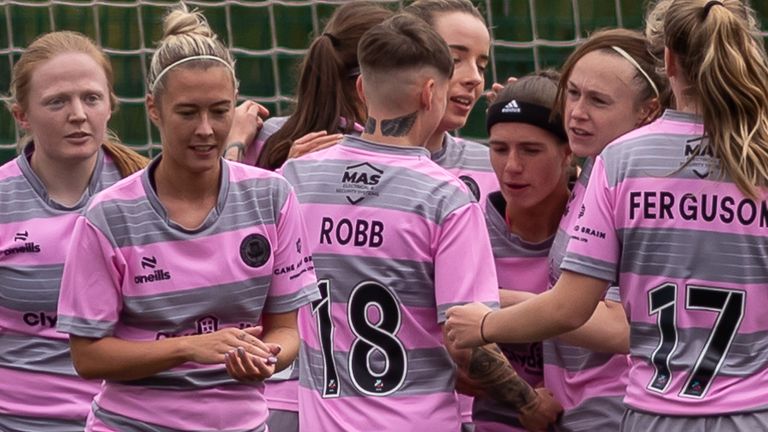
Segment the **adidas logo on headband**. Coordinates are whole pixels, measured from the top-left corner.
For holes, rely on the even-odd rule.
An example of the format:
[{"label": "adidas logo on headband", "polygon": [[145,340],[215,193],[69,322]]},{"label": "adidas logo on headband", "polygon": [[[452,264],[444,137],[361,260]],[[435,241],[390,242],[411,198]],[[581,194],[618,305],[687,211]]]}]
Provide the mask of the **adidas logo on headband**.
[{"label": "adidas logo on headband", "polygon": [[516,100],[511,100],[508,104],[503,107],[501,111],[503,113],[518,113],[522,112]]}]

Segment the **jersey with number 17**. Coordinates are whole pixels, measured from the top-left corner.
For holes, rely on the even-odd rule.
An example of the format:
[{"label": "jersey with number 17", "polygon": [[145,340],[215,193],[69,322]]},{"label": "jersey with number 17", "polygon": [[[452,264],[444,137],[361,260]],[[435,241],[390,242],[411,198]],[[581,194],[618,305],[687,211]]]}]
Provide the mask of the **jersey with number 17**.
[{"label": "jersey with number 17", "polygon": [[768,405],[768,315],[764,312],[768,297],[768,205],[765,189],[759,190],[759,200],[746,197],[728,177],[722,177],[718,162],[706,140],[700,117],[668,110],[662,118],[621,138],[619,142],[610,144],[596,161],[584,200],[581,217],[576,220],[562,269],[620,283],[622,301],[631,321],[631,366],[625,403],[633,409],[666,415],[697,416],[764,411]]},{"label": "jersey with number 17", "polygon": [[462,182],[434,163],[425,148],[407,148],[382,145],[347,135],[339,145],[285,163],[282,174],[294,185],[307,226],[322,299],[299,311],[299,330],[302,342],[299,399],[302,430],[459,430],[460,420],[455,390],[455,367],[443,343],[441,326],[445,310],[451,306],[476,301],[498,305],[498,291],[491,250],[481,209]]}]

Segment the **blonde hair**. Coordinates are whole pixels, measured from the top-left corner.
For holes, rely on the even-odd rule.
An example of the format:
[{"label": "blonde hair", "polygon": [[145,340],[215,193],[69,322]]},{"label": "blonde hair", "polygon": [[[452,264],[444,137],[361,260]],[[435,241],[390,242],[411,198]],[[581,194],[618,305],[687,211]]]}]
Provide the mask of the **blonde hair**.
[{"label": "blonde hair", "polygon": [[762,43],[756,43],[754,13],[748,6],[737,0],[724,0],[707,8],[705,0],[677,0],[668,7],[664,24],[665,45],[676,55],[681,73],[691,86],[685,91],[701,105],[705,134],[709,137],[708,145],[721,162],[725,172],[730,176],[742,192],[753,198],[758,196],[758,187],[768,186],[768,65]]},{"label": "blonde hair", "polygon": [[[163,38],[160,42],[152,58],[148,75],[148,88],[155,97],[162,93],[165,87],[168,69],[177,67],[182,68],[201,67],[205,68],[218,65],[226,65],[234,72],[234,61],[229,51],[212,31],[204,16],[197,10],[190,11],[183,2],[169,11],[163,21]],[[215,57],[216,59],[199,58],[194,61],[179,63],[186,59],[201,56]],[[238,85],[233,72],[233,83],[236,89]]]},{"label": "blonde hair", "polygon": [[[114,91],[114,78],[111,64],[105,53],[88,37],[80,33],[69,31],[58,31],[44,34],[37,38],[28,46],[14,65],[11,76],[9,106],[17,105],[25,112],[29,107],[29,98],[32,76],[39,66],[58,55],[66,53],[82,53],[93,59],[101,68],[106,78],[109,93],[110,111],[115,112],[118,106],[118,101]],[[104,148],[111,156],[123,176],[127,176],[144,167],[149,160],[122,144],[114,133],[108,130],[103,144]],[[19,153],[32,140],[31,136],[25,135],[20,140],[17,146]]]}]

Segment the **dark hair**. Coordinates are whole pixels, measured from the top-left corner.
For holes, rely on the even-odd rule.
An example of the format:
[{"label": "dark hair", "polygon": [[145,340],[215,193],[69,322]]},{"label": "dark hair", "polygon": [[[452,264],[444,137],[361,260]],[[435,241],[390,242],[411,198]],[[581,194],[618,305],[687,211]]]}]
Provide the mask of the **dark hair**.
[{"label": "dark hair", "polygon": [[279,168],[286,160],[293,141],[309,133],[325,130],[329,133],[335,133],[341,129],[347,133],[352,132],[355,122],[364,123],[366,115],[365,108],[357,95],[355,87],[355,78],[359,71],[357,50],[360,39],[366,31],[390,17],[394,13],[372,2],[354,1],[345,4],[336,9],[320,35],[312,41],[307,53],[300,66],[295,110],[282,127],[267,139],[256,165],[271,170]]},{"label": "dark hair", "polygon": [[768,64],[762,42],[755,40],[756,29],[753,11],[741,1],[727,0],[712,3],[699,0],[676,0],[668,8],[664,22],[665,45],[675,56],[679,72],[689,86],[684,93],[697,102],[703,115],[704,130],[709,139],[708,144],[717,158],[721,161],[724,172],[730,176],[742,192],[754,198],[758,196],[757,187],[768,187]]},{"label": "dark hair", "polygon": [[447,44],[425,21],[408,13],[400,13],[369,30],[362,38],[358,50],[358,54],[363,73],[383,74],[392,71],[410,68],[425,67],[432,67],[445,78],[451,78],[453,71],[453,61]]},{"label": "dark hair", "polygon": [[[555,103],[556,109],[562,116],[564,112],[566,90],[568,81],[575,66],[584,56],[592,52],[598,51],[618,56],[622,56],[613,47],[619,48],[631,56],[654,83],[659,93],[659,102],[662,108],[666,108],[665,102],[670,100],[670,93],[667,80],[659,72],[656,67],[656,59],[650,50],[647,40],[637,31],[625,29],[608,29],[595,32],[567,58],[561,69],[561,78]],[[646,101],[656,97],[656,93],[646,77],[639,71],[635,69],[635,80],[642,90],[638,96],[639,101]]]}]

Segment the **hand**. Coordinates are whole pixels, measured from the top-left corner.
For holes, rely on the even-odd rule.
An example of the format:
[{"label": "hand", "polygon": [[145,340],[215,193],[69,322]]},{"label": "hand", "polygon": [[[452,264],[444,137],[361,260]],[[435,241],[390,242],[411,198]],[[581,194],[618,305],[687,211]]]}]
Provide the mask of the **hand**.
[{"label": "hand", "polygon": [[[224,157],[229,160],[240,161],[244,155],[247,148],[254,140],[263,126],[263,119],[269,116],[269,111],[263,106],[251,100],[246,100],[235,109],[232,125],[226,140],[227,145],[225,148]],[[239,146],[232,144],[240,144]]]},{"label": "hand", "polygon": [[519,419],[521,423],[527,430],[537,432],[545,432],[550,424],[555,423],[563,411],[562,407],[558,401],[554,399],[552,392],[546,388],[540,387],[535,390],[537,394],[537,398],[527,405],[520,409]]},{"label": "hand", "polygon": [[191,336],[185,341],[189,353],[187,357],[189,361],[205,364],[220,364],[226,361],[225,354],[242,347],[248,354],[266,359],[273,355],[269,346],[259,339],[262,332],[262,327],[250,327],[245,329],[227,328],[211,333]]},{"label": "hand", "polygon": [[225,363],[228,374],[233,378],[242,382],[252,382],[265,380],[273,375],[278,361],[277,356],[282,349],[279,345],[271,343],[266,343],[271,355],[265,359],[265,358],[254,356],[248,353],[244,348],[240,347],[225,354]]},{"label": "hand", "polygon": [[[498,95],[505,86],[504,84],[494,83],[489,91],[485,92],[483,95],[487,100],[488,106],[492,105],[498,96]],[[517,81],[517,77],[509,77],[506,83],[508,84],[513,83]]]},{"label": "hand", "polygon": [[456,306],[449,308],[446,312],[447,319],[445,324],[447,333],[448,340],[457,348],[470,348],[485,345],[490,341],[484,340],[481,331],[481,323],[485,315],[492,311],[489,307],[481,303],[473,303],[462,306]]},{"label": "hand", "polygon": [[317,132],[311,132],[294,141],[289,151],[288,156],[289,159],[296,158],[315,151],[335,145],[343,138],[343,134],[336,134],[328,135],[327,131],[321,131]]}]

